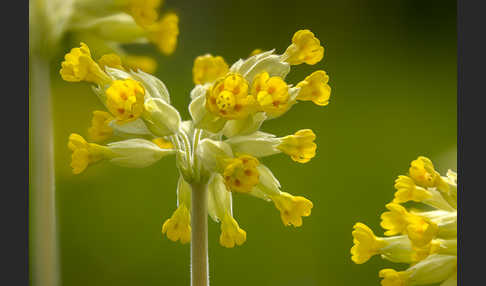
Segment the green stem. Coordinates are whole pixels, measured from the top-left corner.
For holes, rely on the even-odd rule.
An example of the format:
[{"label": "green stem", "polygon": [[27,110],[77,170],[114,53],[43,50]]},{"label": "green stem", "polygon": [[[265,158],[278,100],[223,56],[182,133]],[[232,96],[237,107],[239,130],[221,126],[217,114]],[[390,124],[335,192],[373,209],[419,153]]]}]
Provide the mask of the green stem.
[{"label": "green stem", "polygon": [[196,129],[194,137],[193,142],[192,154],[193,168],[195,171],[196,180],[199,181],[200,179],[200,172],[198,164],[198,157],[196,153],[197,152],[197,148],[199,143],[202,131],[201,129]]},{"label": "green stem", "polygon": [[50,286],[59,285],[59,280],[56,223],[55,200],[54,162],[51,100],[49,65],[47,60],[36,56],[31,56],[31,79],[30,94],[31,116],[30,126],[31,136],[31,180],[30,184],[31,200],[31,215],[30,223],[33,231],[30,236],[32,251],[32,259],[31,272],[33,285]]},{"label": "green stem", "polygon": [[196,183],[191,184],[192,189],[191,208],[191,286],[209,286],[208,242],[208,225],[207,221],[208,211],[207,204],[208,196],[206,184]]}]

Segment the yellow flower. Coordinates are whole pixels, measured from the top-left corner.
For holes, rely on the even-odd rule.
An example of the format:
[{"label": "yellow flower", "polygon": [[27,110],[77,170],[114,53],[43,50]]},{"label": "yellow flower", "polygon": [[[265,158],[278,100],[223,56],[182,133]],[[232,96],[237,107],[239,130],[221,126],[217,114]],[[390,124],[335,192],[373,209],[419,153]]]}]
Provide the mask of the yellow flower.
[{"label": "yellow flower", "polygon": [[118,69],[122,70],[125,70],[122,64],[121,58],[116,54],[112,53],[108,54],[106,54],[101,57],[98,61],[98,63],[104,70],[105,66]]},{"label": "yellow flower", "polygon": [[129,69],[135,70],[139,69],[147,73],[151,74],[155,72],[157,68],[157,63],[153,58],[146,56],[142,56],[128,55],[124,57],[123,61],[125,66]]},{"label": "yellow flower", "polygon": [[191,238],[191,229],[190,222],[191,220],[189,211],[185,204],[180,204],[179,206],[170,218],[165,221],[162,227],[162,233],[167,235],[169,239],[175,242],[178,240],[183,244],[190,242]]},{"label": "yellow flower", "polygon": [[152,138],[152,142],[158,145],[160,148],[165,149],[174,149],[174,148],[173,144],[169,141],[166,140],[161,137],[153,139]]},{"label": "yellow flower", "polygon": [[308,129],[304,129],[298,131],[293,135],[286,136],[281,138],[281,142],[276,148],[280,150],[291,157],[295,161],[301,163],[305,163],[315,156],[317,146],[314,142],[316,136],[312,130]]},{"label": "yellow flower", "polygon": [[261,53],[264,51],[260,49],[255,49],[250,53],[250,57]]},{"label": "yellow flower", "polygon": [[383,239],[376,237],[372,230],[364,224],[360,223],[356,223],[353,228],[354,229],[352,233],[354,246],[351,248],[352,260],[355,264],[360,264],[364,263],[370,259],[373,255],[379,254],[380,249],[386,246],[386,243]]},{"label": "yellow flower", "polygon": [[280,192],[279,194],[271,197],[276,207],[280,212],[282,221],[285,226],[293,225],[294,227],[298,227],[302,225],[302,216],[308,216],[311,214],[311,210],[314,204],[309,200],[301,196],[292,196],[291,194],[284,192]]},{"label": "yellow flower", "polygon": [[331,92],[331,87],[328,85],[329,77],[324,71],[320,70],[314,72],[308,76],[302,81],[297,84],[297,87],[301,88],[296,99],[304,101],[313,101],[317,105],[324,106],[328,105]]},{"label": "yellow flower", "polygon": [[173,53],[176,47],[177,43],[177,38],[179,33],[178,22],[179,20],[177,15],[173,13],[167,13],[157,22],[147,27],[149,39],[156,45],[163,54],[169,55]]},{"label": "yellow flower", "polygon": [[407,234],[412,242],[418,246],[423,246],[432,240],[436,235],[438,231],[438,227],[437,224],[424,217],[423,217],[409,213],[403,206],[395,203],[390,203],[385,206],[391,211],[386,212],[381,215],[382,220],[380,225],[387,230],[384,235],[391,236],[400,233]]},{"label": "yellow flower", "polygon": [[219,239],[221,245],[228,248],[232,248],[236,245],[242,245],[246,240],[246,232],[242,229],[241,229],[236,221],[230,214],[226,214],[221,222],[221,230],[220,241]]},{"label": "yellow flower", "polygon": [[[454,191],[454,182],[443,178],[435,171],[431,161],[421,156],[412,162],[409,172],[410,176],[399,176],[395,182],[396,193],[393,202],[386,205],[387,211],[381,215],[381,225],[385,230],[385,235],[390,237],[375,237],[370,230],[363,228],[358,234],[368,243],[371,255],[378,254],[384,259],[397,263],[406,263],[410,266],[404,271],[396,271],[392,269],[383,269],[378,274],[382,278],[381,285],[386,286],[429,285],[441,282],[441,285],[456,285],[455,275],[457,268],[457,205],[445,185]],[[408,210],[400,204],[409,201],[421,202],[434,210]],[[355,240],[354,245],[351,252],[360,253]],[[377,241],[387,243],[383,247],[372,245]],[[362,248],[364,253],[362,261],[366,262],[366,248]],[[359,261],[358,257],[352,257],[353,262]],[[356,240],[355,231],[353,231],[353,236]]]},{"label": "yellow flower", "polygon": [[101,142],[111,137],[113,133],[113,128],[108,125],[114,119],[112,115],[107,112],[103,111],[93,111],[92,125],[88,130],[89,137],[91,141],[96,142]]},{"label": "yellow flower", "polygon": [[215,57],[209,54],[207,54],[202,56],[198,56],[194,61],[193,70],[192,68],[193,76],[193,80],[195,84],[203,84],[208,82],[212,82],[217,79],[227,74],[229,69],[227,64],[221,56],[217,56]]},{"label": "yellow flower", "polygon": [[402,203],[410,201],[420,202],[432,197],[431,193],[425,189],[416,186],[414,182],[410,177],[401,175],[395,180],[395,187],[397,190],[395,193],[395,197],[393,202],[398,203]]},{"label": "yellow flower", "polygon": [[119,123],[124,123],[132,121],[140,117],[144,109],[144,96],[145,92],[143,87],[139,82],[132,79],[127,79],[123,80],[115,80],[105,92],[107,97],[106,101],[106,105],[108,109],[115,117]]},{"label": "yellow flower", "polygon": [[206,109],[215,114],[226,119],[242,119],[247,117],[252,110],[254,104],[254,100],[252,96],[248,94],[248,83],[240,74],[230,74],[216,81],[210,90],[206,93]]},{"label": "yellow flower", "polygon": [[382,286],[404,286],[408,285],[408,282],[409,272],[405,271],[400,271],[398,272],[393,269],[382,269],[379,273],[379,277],[384,279],[380,282]]},{"label": "yellow flower", "polygon": [[112,80],[109,77],[91,57],[90,51],[87,45],[81,42],[79,48],[73,48],[70,52],[65,55],[65,59],[61,64],[60,74],[62,78],[66,81],[71,82],[76,82],[85,81],[95,83],[99,85],[102,85],[110,82]]},{"label": "yellow flower", "polygon": [[411,162],[411,166],[409,170],[410,177],[419,185],[425,187],[432,187],[436,186],[438,178],[440,180],[440,175],[436,172],[432,163],[430,159],[425,157],[421,156],[415,160]]},{"label": "yellow flower", "polygon": [[266,71],[255,76],[252,87],[251,92],[255,99],[258,104],[259,109],[265,112],[274,117],[278,116],[286,112],[289,108],[289,89],[287,85],[283,79],[277,76],[271,77],[269,75]]},{"label": "yellow flower", "polygon": [[386,205],[387,209],[391,211],[385,212],[381,215],[381,224],[380,224],[383,228],[387,230],[384,234],[388,236],[395,235],[401,233],[406,233],[406,229],[409,223],[408,216],[410,215],[404,207],[398,204],[394,203],[390,203]]},{"label": "yellow flower", "polygon": [[134,19],[137,24],[143,27],[148,26],[152,24],[157,20],[158,16],[158,12],[157,10],[161,4],[161,0],[130,0],[127,7],[128,12]]},{"label": "yellow flower", "polygon": [[292,44],[286,50],[284,55],[289,56],[286,60],[289,64],[294,65],[305,63],[313,65],[320,61],[323,57],[324,53],[324,48],[320,45],[320,41],[314,35],[310,30],[305,29],[297,31],[293,36],[292,40]]},{"label": "yellow flower", "polygon": [[238,157],[230,159],[229,160],[224,170],[223,175],[225,184],[228,190],[239,192],[247,193],[251,191],[253,187],[259,183],[259,173],[256,167],[259,165],[259,161],[255,157],[248,155],[242,155]]},{"label": "yellow flower", "polygon": [[78,174],[82,172],[90,165],[110,156],[110,152],[108,148],[97,144],[92,143],[88,143],[83,137],[78,134],[73,133],[69,136],[68,147],[72,152],[72,157],[71,166],[73,169],[73,174]]},{"label": "yellow flower", "polygon": [[418,217],[412,220],[407,227],[407,234],[410,240],[414,246],[421,247],[425,246],[435,238],[439,230],[438,225],[427,218]]}]

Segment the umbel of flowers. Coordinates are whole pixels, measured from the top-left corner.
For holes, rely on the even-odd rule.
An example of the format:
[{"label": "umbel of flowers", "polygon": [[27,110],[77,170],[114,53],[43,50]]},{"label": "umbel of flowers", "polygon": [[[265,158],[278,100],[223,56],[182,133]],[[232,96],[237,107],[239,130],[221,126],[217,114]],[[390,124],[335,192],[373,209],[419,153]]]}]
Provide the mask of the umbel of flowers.
[{"label": "umbel of flowers", "polygon": [[[393,201],[386,205],[387,211],[381,215],[381,227],[385,230],[384,237],[377,237],[369,227],[359,222],[354,225],[354,229],[352,233],[354,245],[351,249],[351,260],[358,264],[366,263],[373,255],[378,255],[387,260],[397,263],[405,263],[410,265],[407,269],[400,271],[388,268],[379,271],[379,277],[382,278],[381,285],[386,286],[399,286],[426,285],[440,283],[441,286],[450,286],[457,285],[457,174],[450,169],[445,176],[441,176],[434,168],[433,164],[428,158],[421,156],[411,162],[408,176],[400,175],[395,182],[396,191]],[[407,208],[402,205],[409,202],[418,203],[420,207]]]},{"label": "umbel of flowers", "polygon": [[34,0],[29,2],[31,13],[30,23],[33,48],[52,55],[58,44],[66,34],[71,41],[81,41],[87,43],[96,56],[104,54],[106,58],[117,57],[120,67],[132,69],[140,69],[149,73],[153,73],[157,65],[156,61],[150,57],[130,54],[125,51],[122,44],[136,44],[151,43],[155,45],[160,52],[166,55],[172,54],[176,48],[179,31],[178,25],[179,19],[175,12],[159,13],[163,0],[109,0],[105,1],[91,0]]},{"label": "umbel of flowers", "polygon": [[[221,57],[206,55],[196,58],[193,70],[194,86],[189,107],[192,120],[182,121],[178,111],[170,104],[169,92],[163,82],[153,76],[138,70],[122,69],[117,62],[106,61],[102,66],[91,58],[88,46],[83,43],[66,54],[60,73],[66,81],[86,81],[93,84],[93,90],[108,111],[93,111],[92,125],[88,131],[90,143],[77,133],[70,134],[68,146],[72,152],[72,163],[73,173],[78,174],[94,163],[106,161],[125,167],[146,167],[169,155],[176,156],[176,164],[181,174],[177,188],[178,199],[177,208],[171,217],[163,223],[162,231],[170,240],[188,243],[191,237],[191,183],[202,183],[208,195],[208,211],[211,218],[221,224],[220,245],[227,247],[239,246],[246,241],[246,232],[239,226],[232,213],[232,194],[236,192],[251,195],[275,204],[284,225],[302,226],[302,217],[310,215],[313,204],[308,199],[285,192],[269,168],[262,163],[261,158],[281,153],[287,154],[294,162],[305,163],[316,155],[315,133],[309,129],[298,130],[293,134],[281,137],[259,130],[264,121],[280,117],[299,102],[310,101],[323,106],[327,105],[330,95],[327,73],[318,70],[294,86],[284,81],[292,66],[303,63],[314,64],[322,59],[324,50],[319,41],[310,30],[300,30],[293,36],[292,43],[282,55],[275,54],[274,50],[263,52],[245,59],[241,59],[229,67]],[[103,145],[97,143],[126,138]]]}]

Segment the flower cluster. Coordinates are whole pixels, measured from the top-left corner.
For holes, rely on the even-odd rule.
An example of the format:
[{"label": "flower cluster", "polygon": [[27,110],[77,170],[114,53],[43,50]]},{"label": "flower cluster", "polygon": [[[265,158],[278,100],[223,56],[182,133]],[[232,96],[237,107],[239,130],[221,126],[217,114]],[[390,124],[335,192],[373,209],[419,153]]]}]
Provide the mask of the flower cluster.
[{"label": "flower cluster", "polygon": [[[178,16],[172,12],[165,13],[159,17],[159,12],[162,0],[111,0],[107,1],[83,0],[73,0],[69,1],[61,0],[37,1],[31,1],[40,22],[45,24],[47,31],[32,33],[34,35],[49,35],[47,40],[40,39],[34,42],[53,42],[49,46],[53,49],[64,35],[69,35],[69,38],[77,42],[81,41],[86,43],[98,54],[105,54],[105,58],[99,60],[103,62],[108,61],[112,63],[117,62],[119,67],[130,69],[139,69],[152,74],[157,66],[155,59],[145,56],[130,55],[122,48],[122,44],[145,43],[151,42],[165,55],[171,55],[176,48],[179,31],[178,24]],[[32,23],[33,28],[37,29],[38,23]]]},{"label": "flower cluster", "polygon": [[[379,255],[383,258],[396,263],[406,263],[411,266],[407,269],[399,272],[393,269],[382,269],[378,276],[382,278],[381,285],[386,286],[425,285],[438,283],[442,286],[448,286],[457,285],[457,174],[450,169],[445,176],[441,176],[434,168],[433,164],[428,158],[420,156],[412,162],[409,171],[409,176],[400,175],[395,182],[396,191],[393,201],[386,205],[387,211],[381,215],[381,227],[385,230],[384,237],[377,237],[369,227],[362,223],[356,223],[352,232],[354,245],[351,249],[352,261],[358,264],[366,263],[373,255]],[[407,209],[402,204],[411,202],[423,204],[424,208]]]},{"label": "flower cluster", "polygon": [[[283,54],[279,55],[273,51],[258,52],[246,59],[241,59],[230,66],[219,56],[206,55],[195,58],[193,69],[193,78],[195,86],[191,92],[191,101],[189,108],[192,120],[182,121],[178,111],[170,104],[169,93],[163,82],[151,75],[139,70],[123,69],[108,58],[102,64],[91,59],[88,46],[83,44],[66,55],[60,73],[66,81],[86,81],[94,84],[93,89],[108,111],[94,111],[88,134],[93,143],[89,143],[76,133],[70,136],[68,145],[72,152],[73,173],[81,173],[89,165],[106,160],[125,167],[146,167],[168,155],[174,155],[180,175],[177,188],[177,207],[172,216],[163,223],[162,232],[171,240],[186,243],[191,240],[191,191],[194,184],[202,185],[207,193],[208,214],[214,220],[221,223],[220,245],[231,248],[246,242],[246,233],[235,220],[232,210],[232,193],[245,193],[273,203],[279,213],[284,225],[302,226],[302,217],[310,215],[314,203],[301,196],[295,196],[283,191],[279,182],[267,166],[260,161],[262,157],[282,153],[286,154],[295,162],[306,163],[316,155],[315,133],[309,129],[299,130],[293,134],[281,137],[260,131],[263,122],[281,116],[300,101],[311,101],[320,106],[328,105],[331,90],[328,84],[329,79],[325,71],[316,71],[294,86],[285,82],[290,66],[305,63],[312,65],[322,60],[324,50],[319,41],[310,30],[299,30],[292,39],[292,43]],[[97,143],[119,137],[128,139],[101,145]]]}]

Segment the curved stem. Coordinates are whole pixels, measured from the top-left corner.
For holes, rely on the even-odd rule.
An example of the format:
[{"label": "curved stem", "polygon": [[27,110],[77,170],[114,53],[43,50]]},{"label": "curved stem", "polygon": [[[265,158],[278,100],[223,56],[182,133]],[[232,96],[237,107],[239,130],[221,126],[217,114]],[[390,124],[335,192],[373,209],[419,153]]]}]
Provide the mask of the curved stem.
[{"label": "curved stem", "polygon": [[31,179],[30,184],[31,222],[32,232],[30,236],[32,248],[32,278],[33,284],[55,286],[59,284],[59,280],[56,223],[55,202],[54,159],[53,148],[52,113],[51,106],[49,65],[46,59],[33,55],[31,59],[31,79],[30,94],[31,116],[30,125],[31,157]]},{"label": "curved stem", "polygon": [[206,184],[196,183],[191,184],[192,189],[191,208],[191,286],[209,286],[209,274],[208,251],[208,228],[207,219],[208,213],[207,204],[208,196]]}]

